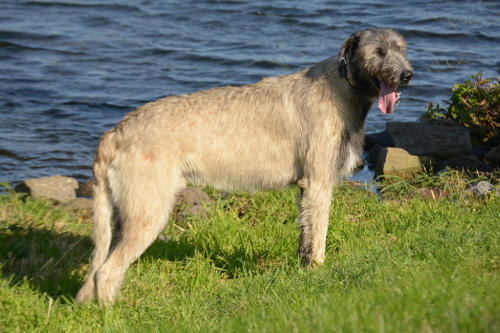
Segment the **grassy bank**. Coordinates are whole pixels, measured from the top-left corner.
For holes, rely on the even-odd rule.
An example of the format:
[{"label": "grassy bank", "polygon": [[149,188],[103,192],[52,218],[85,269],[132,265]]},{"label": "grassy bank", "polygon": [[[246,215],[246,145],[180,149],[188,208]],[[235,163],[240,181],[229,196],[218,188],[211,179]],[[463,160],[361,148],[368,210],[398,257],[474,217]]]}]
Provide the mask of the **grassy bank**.
[{"label": "grassy bank", "polygon": [[380,201],[374,193],[344,185],[334,192],[327,245],[327,260],[323,267],[312,269],[301,268],[296,254],[298,233],[296,224],[295,189],[254,194],[236,194],[220,198],[212,192],[215,204],[208,208],[207,220],[194,219],[181,225],[171,223],[165,232],[128,271],[118,302],[110,308],[100,308],[95,304],[79,307],[74,305],[72,299],[80,286],[88,266],[88,258],[92,250],[88,217],[33,199],[20,200],[16,195],[0,196],[0,263],[2,270],[0,281],[0,331],[203,331],[283,331],[408,332],[433,331],[455,332],[500,331],[500,199],[494,196],[478,199],[450,195],[433,200],[418,198]]}]

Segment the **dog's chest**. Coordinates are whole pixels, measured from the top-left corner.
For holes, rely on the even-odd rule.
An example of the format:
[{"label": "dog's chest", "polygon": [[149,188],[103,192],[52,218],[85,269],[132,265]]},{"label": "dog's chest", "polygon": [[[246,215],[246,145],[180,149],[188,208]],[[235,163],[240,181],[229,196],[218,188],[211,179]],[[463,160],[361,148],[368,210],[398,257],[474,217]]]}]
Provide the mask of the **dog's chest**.
[{"label": "dog's chest", "polygon": [[338,172],[343,176],[349,176],[360,163],[360,156],[362,152],[363,148],[364,138],[364,130],[363,128],[357,131],[350,131],[344,130],[342,137],[342,141],[339,150],[338,158],[337,163]]}]

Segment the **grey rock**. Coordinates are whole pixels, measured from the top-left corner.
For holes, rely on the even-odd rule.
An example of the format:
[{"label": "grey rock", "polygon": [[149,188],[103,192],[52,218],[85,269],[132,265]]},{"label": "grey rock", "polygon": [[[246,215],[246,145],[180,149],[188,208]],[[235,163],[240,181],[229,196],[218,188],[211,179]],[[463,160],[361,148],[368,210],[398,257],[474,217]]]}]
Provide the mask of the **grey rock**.
[{"label": "grey rock", "polygon": [[67,205],[68,206],[75,209],[80,210],[92,210],[94,201],[92,199],[80,197],[68,202]]},{"label": "grey rock", "polygon": [[35,198],[45,198],[55,200],[62,203],[68,202],[76,198],[76,190],[78,187],[78,182],[73,178],[56,175],[56,176],[28,179],[23,181],[14,188],[18,192],[24,192]]},{"label": "grey rock", "polygon": [[391,146],[391,143],[390,138],[386,130],[382,132],[374,133],[365,135],[364,148],[365,150],[369,150],[373,148],[374,146],[378,145],[382,147],[387,147]]},{"label": "grey rock", "polygon": [[178,202],[196,205],[204,203],[208,203],[210,202],[210,198],[209,197],[205,192],[198,188],[193,186],[188,186],[180,192],[178,194],[177,198]]},{"label": "grey rock", "polygon": [[483,156],[489,152],[492,148],[491,146],[483,145],[474,145],[472,148],[473,154],[476,156]]},{"label": "grey rock", "polygon": [[424,120],[420,122],[388,122],[385,127],[390,138],[391,144],[395,147],[402,148],[414,155],[429,156],[439,158],[445,158],[460,155],[468,154],[472,152],[472,147],[469,132],[465,127],[459,125],[452,121],[442,120]]},{"label": "grey rock", "polygon": [[80,182],[77,190],[76,193],[79,197],[85,197],[89,198],[93,197],[93,184],[92,180],[88,180],[88,181],[81,183]]},{"label": "grey rock", "polygon": [[416,194],[422,198],[425,199],[430,199],[434,200],[440,198],[445,197],[449,194],[445,190],[434,188],[420,188],[416,190]]},{"label": "grey rock", "polygon": [[187,220],[192,217],[204,219],[207,217],[206,208],[202,205],[192,205],[194,206],[184,207],[179,210],[175,216],[177,222],[182,222]]},{"label": "grey rock", "polygon": [[178,195],[176,204],[175,209],[177,222],[180,222],[189,218],[190,217],[197,217],[206,218],[207,216],[206,210],[205,206],[209,204],[211,201],[208,195],[200,189],[192,186],[188,186],[182,191]]},{"label": "grey rock", "polygon": [[493,167],[487,163],[480,161],[476,156],[472,155],[463,156],[453,157],[447,159],[439,163],[439,169],[444,169],[448,167],[449,168],[461,171],[462,170],[473,172],[477,171],[484,172],[490,172],[495,171]]},{"label": "grey rock", "polygon": [[500,131],[498,131],[496,136],[492,138],[491,138],[486,142],[486,146],[487,145],[491,147],[492,147],[500,145]]},{"label": "grey rock", "polygon": [[492,184],[486,181],[481,181],[474,185],[472,185],[469,189],[469,191],[472,195],[477,196],[482,196],[488,194],[489,192],[494,190],[495,188]]},{"label": "grey rock", "polygon": [[366,158],[368,165],[369,169],[373,170],[377,162],[378,156],[380,152],[383,147],[378,144],[375,144],[369,151],[367,155],[366,154]]}]

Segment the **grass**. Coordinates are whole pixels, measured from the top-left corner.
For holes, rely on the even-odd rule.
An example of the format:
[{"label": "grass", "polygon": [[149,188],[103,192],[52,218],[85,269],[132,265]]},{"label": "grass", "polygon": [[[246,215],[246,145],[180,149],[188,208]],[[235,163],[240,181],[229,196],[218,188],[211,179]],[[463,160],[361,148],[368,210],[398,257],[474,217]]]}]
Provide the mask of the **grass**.
[{"label": "grass", "polygon": [[88,218],[39,200],[24,199],[14,194],[0,196],[0,331],[86,332],[201,331],[315,332],[320,331],[367,332],[499,332],[500,326],[500,198],[493,196],[481,199],[450,196],[428,200],[418,198],[380,201],[373,193],[344,184],[334,192],[327,244],[327,260],[323,266],[314,269],[302,268],[296,255],[299,231],[296,225],[295,189],[254,194],[239,193],[220,197],[216,191],[210,193],[215,202],[208,208],[208,219],[193,218],[183,225],[171,224],[163,234],[129,270],[117,302],[112,307],[102,308],[95,304],[76,306],[73,299],[85,276],[92,247],[90,236],[91,228]]}]

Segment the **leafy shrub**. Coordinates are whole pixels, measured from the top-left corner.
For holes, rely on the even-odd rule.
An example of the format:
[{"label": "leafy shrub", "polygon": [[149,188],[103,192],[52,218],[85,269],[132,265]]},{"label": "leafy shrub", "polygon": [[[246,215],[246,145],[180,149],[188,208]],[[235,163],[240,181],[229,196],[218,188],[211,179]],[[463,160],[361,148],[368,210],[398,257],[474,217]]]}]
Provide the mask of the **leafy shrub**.
[{"label": "leafy shrub", "polygon": [[447,111],[437,104],[429,103],[423,118],[440,119],[453,119],[469,129],[473,140],[477,142],[485,142],[498,134],[500,126],[500,86],[499,82],[491,83],[491,80],[481,78],[483,73],[478,73],[472,76],[472,80],[468,80],[463,84],[455,84],[452,89],[453,94],[450,101],[445,103],[449,104]]}]

